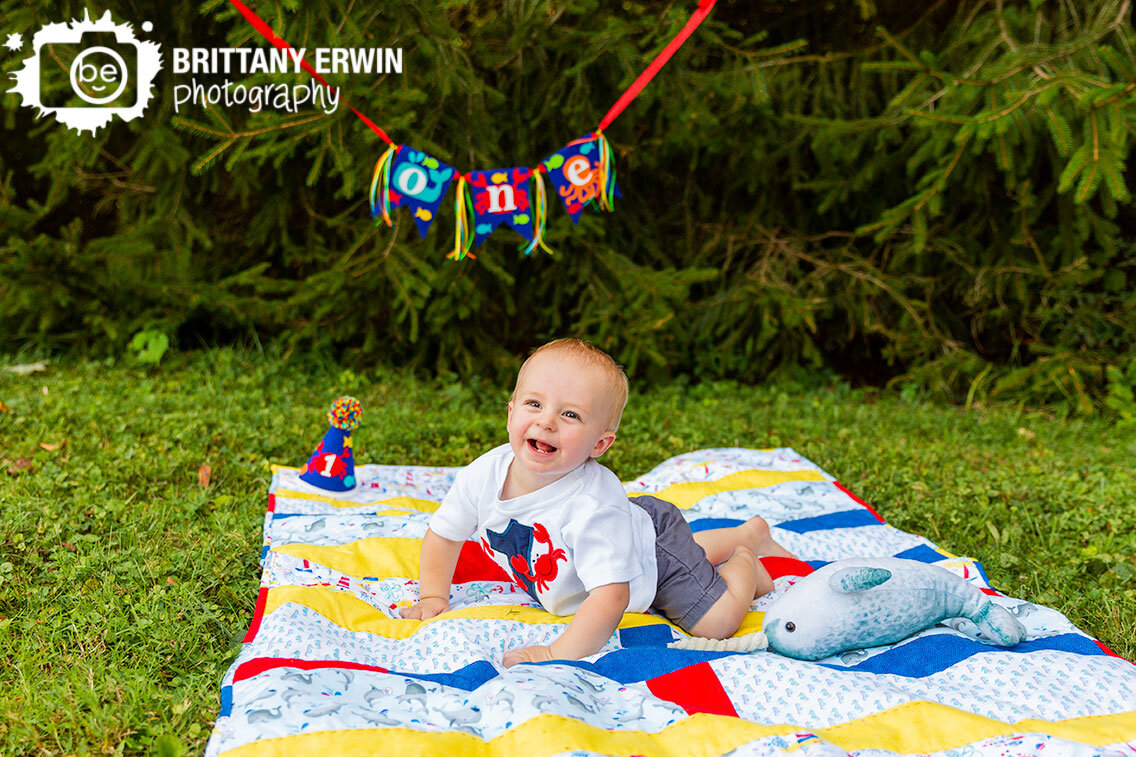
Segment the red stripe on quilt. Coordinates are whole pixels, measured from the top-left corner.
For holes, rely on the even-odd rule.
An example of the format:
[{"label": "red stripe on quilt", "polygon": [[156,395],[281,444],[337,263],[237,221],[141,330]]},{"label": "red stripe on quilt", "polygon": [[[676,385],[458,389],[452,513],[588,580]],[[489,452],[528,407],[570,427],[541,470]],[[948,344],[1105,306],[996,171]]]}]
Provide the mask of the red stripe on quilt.
[{"label": "red stripe on quilt", "polygon": [[833,483],[836,487],[845,493],[856,502],[866,508],[866,509],[882,523],[886,521],[881,517],[879,513],[866,502],[854,494],[838,481],[834,480]]},{"label": "red stripe on quilt", "polygon": [[763,566],[773,579],[784,576],[806,576],[814,571],[811,565],[798,559],[775,556],[763,556],[759,558]]},{"label": "red stripe on quilt", "polygon": [[263,657],[250,660],[238,666],[234,674],[233,683],[253,677],[268,670],[283,667],[292,667],[307,670],[323,668],[334,668],[372,671],[386,673],[390,670],[380,667],[347,661],[335,660],[306,660],[294,658],[281,658]]},{"label": "red stripe on quilt", "polygon": [[268,503],[267,512],[274,512],[276,505],[275,495],[270,493],[268,499]]},{"label": "red stripe on quilt", "polygon": [[658,697],[675,703],[684,708],[688,714],[706,713],[739,717],[713,669],[708,662],[701,662],[646,681],[648,688]]},{"label": "red stripe on quilt", "polygon": [[254,611],[253,619],[242,643],[249,643],[254,639],[259,629],[266,605],[268,589],[265,587],[260,587]]}]

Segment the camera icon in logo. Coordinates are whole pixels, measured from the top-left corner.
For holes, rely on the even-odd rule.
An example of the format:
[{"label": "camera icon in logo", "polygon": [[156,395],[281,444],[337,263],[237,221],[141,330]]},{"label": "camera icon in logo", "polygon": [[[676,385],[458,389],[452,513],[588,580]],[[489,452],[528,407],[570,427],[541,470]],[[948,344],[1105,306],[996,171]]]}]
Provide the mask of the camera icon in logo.
[{"label": "camera icon in logo", "polygon": [[[112,107],[131,107],[137,103],[137,89],[129,86],[137,70],[138,51],[137,42],[118,43],[114,34],[106,32],[85,32],[78,43],[51,44],[51,57],[63,61],[71,60],[66,72],[56,60],[42,60],[47,51],[40,49],[40,82],[41,102],[58,107],[67,107],[72,95],[93,106]],[[66,74],[70,89],[58,89],[58,74]]]},{"label": "camera icon in logo", "polygon": [[[161,53],[157,43],[137,40],[129,23],[114,23],[108,10],[98,21],[92,21],[86,12],[83,20],[44,25],[33,37],[34,53],[12,77],[17,82],[9,91],[21,94],[25,106],[37,108],[40,114],[52,114],[61,122],[79,131],[94,132],[117,116],[128,121],[141,116],[153,96],[153,82],[161,66]],[[145,32],[153,27],[148,22],[142,25]]]}]

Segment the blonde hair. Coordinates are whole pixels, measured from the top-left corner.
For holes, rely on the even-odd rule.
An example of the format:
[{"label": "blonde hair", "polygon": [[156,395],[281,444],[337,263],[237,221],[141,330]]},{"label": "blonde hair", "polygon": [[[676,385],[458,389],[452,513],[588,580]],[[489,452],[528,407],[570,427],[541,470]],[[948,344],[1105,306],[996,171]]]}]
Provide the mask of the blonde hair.
[{"label": "blonde hair", "polygon": [[525,361],[518,373],[513,392],[515,399],[516,387],[521,384],[527,368],[531,361],[540,354],[548,352],[556,352],[575,360],[585,367],[595,367],[600,369],[604,374],[609,392],[609,405],[610,413],[606,430],[614,432],[618,429],[628,398],[629,383],[623,368],[601,349],[578,338],[562,338],[547,343],[534,350]]}]

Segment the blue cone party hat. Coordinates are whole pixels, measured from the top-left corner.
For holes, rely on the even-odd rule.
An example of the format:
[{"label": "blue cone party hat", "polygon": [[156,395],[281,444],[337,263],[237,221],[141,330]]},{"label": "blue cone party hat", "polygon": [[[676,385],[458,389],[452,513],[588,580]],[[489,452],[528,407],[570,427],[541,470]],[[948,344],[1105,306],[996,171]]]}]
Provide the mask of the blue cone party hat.
[{"label": "blue cone party hat", "polygon": [[300,478],[311,485],[330,491],[343,492],[353,489],[356,485],[354,459],[351,448],[350,432],[359,426],[362,416],[361,403],[355,397],[345,396],[336,399],[328,414],[330,427],[308,462]]}]

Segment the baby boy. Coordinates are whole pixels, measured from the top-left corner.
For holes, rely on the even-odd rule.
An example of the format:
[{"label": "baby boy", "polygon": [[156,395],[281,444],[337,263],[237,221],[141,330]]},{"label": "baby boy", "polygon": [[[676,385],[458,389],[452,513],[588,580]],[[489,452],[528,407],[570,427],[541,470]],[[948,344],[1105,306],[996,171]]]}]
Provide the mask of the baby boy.
[{"label": "baby boy", "polygon": [[613,443],[628,395],[628,380],[619,366],[603,351],[577,339],[561,339],[542,346],[522,365],[508,409],[508,443],[489,451],[461,470],[431,521],[421,549],[419,602],[400,611],[404,618],[428,619],[449,610],[450,585],[463,542],[476,535],[486,553],[551,614],[574,615],[566,630],[548,646],[529,646],[507,651],[503,664],[580,658],[596,653],[610,638],[625,612],[659,611],[693,636],[721,639],[734,634],[755,598],[771,591],[774,584],[756,554],[793,556],[772,539],[766,522],[756,517],[737,527],[692,532],[676,506],[649,495],[629,499],[617,476],[596,461]]}]

